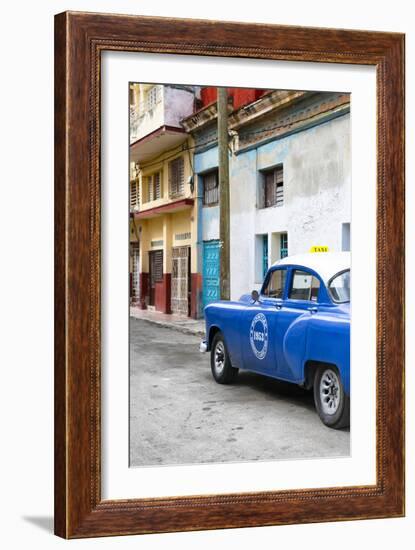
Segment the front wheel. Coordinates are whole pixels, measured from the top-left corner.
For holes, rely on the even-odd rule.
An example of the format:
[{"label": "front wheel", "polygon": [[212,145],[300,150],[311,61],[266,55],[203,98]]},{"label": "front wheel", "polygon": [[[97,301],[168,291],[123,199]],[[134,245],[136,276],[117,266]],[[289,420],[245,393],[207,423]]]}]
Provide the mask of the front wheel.
[{"label": "front wheel", "polygon": [[317,411],[322,422],[327,426],[336,429],[347,427],[350,423],[350,398],[345,394],[342,382],[337,368],[330,366],[322,365],[317,369],[314,381],[314,400]]},{"label": "front wheel", "polygon": [[214,337],[211,350],[211,370],[215,381],[221,384],[228,384],[234,381],[237,376],[238,372],[237,368],[232,367],[230,359],[222,333],[218,332]]}]

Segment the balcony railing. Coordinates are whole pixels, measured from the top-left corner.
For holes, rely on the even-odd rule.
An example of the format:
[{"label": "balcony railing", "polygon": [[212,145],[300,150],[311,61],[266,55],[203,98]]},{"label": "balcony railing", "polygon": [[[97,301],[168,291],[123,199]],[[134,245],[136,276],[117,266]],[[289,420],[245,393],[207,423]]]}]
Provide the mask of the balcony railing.
[{"label": "balcony railing", "polygon": [[140,124],[144,118],[145,114],[139,104],[137,107],[136,105],[132,106],[130,104],[130,141],[134,141],[138,136]]}]

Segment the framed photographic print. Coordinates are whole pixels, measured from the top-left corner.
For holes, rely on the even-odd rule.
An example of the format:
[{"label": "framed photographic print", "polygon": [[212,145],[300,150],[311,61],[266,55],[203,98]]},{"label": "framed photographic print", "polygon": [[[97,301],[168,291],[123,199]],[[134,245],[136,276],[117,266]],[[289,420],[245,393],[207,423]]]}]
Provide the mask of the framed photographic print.
[{"label": "framed photographic print", "polygon": [[55,19],[55,533],[70,538],[403,516],[404,504],[404,38],[401,34],[64,12]]}]

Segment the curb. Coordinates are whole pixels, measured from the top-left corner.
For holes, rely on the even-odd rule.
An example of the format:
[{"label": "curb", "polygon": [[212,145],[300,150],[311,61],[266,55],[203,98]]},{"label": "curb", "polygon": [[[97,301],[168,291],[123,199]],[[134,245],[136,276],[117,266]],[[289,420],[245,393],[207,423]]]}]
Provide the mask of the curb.
[{"label": "curb", "polygon": [[184,326],[177,325],[170,323],[165,322],[152,319],[147,319],[130,315],[130,318],[146,322],[147,323],[159,326],[163,328],[167,328],[181,333],[186,334],[203,337],[205,336],[205,331]]}]

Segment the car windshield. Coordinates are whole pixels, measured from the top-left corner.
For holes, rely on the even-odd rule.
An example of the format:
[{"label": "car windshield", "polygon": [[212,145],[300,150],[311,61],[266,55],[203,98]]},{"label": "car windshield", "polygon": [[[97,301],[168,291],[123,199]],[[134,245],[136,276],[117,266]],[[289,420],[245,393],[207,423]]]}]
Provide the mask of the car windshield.
[{"label": "car windshield", "polygon": [[332,298],[335,302],[339,303],[343,303],[350,302],[350,270],[346,270],[336,275],[330,280],[329,285],[329,290]]}]

